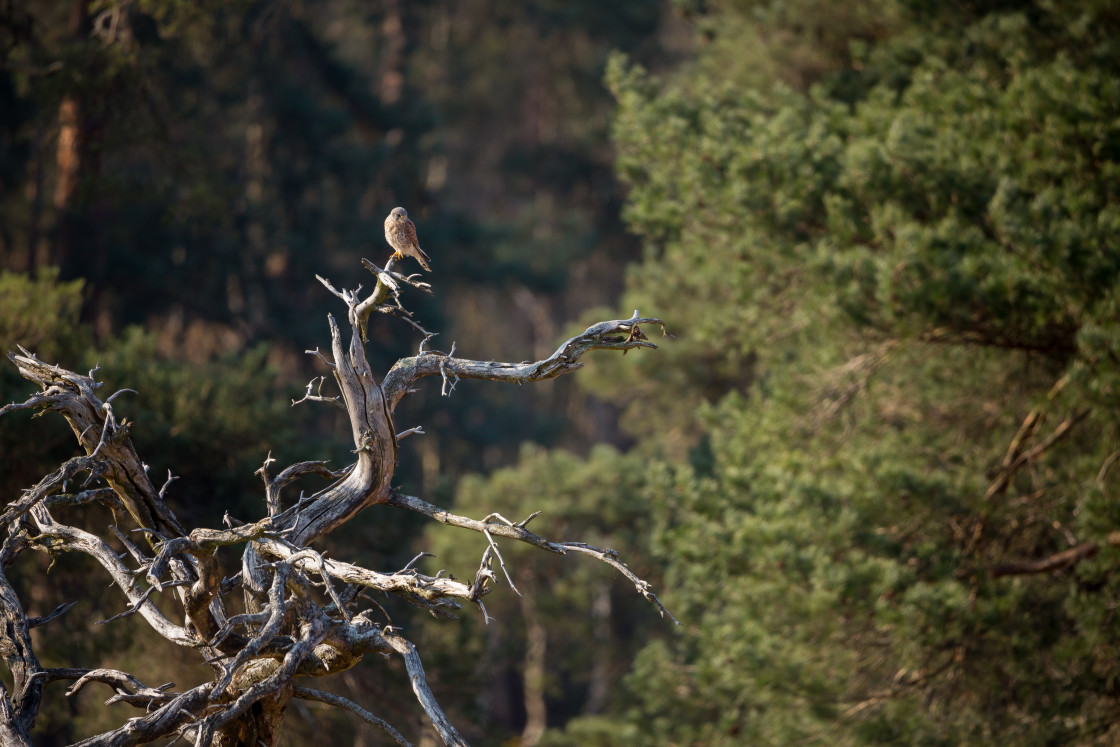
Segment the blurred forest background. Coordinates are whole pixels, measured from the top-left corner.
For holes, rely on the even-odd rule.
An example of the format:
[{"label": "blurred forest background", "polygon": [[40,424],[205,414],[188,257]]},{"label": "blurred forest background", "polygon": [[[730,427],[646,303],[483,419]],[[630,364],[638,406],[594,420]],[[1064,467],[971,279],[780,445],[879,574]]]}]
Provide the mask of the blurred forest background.
[{"label": "blurred forest background", "polygon": [[[439,346],[479,359],[538,359],[587,322],[641,312],[664,318],[678,337],[655,352],[596,358],[575,377],[520,389],[463,381],[449,399],[430,383],[398,410],[398,428],[422,424],[428,434],[403,442],[396,484],[465,515],[546,513],[533,526],[544,535],[611,546],[654,587],[684,625],[675,630],[604,566],[512,547],[503,552],[524,598],[502,586],[486,600],[497,622],[441,623],[403,609],[390,610],[422,651],[433,689],[469,740],[480,745],[1113,744],[1120,740],[1120,420],[1120,10],[1112,0],[674,0],[425,1],[3,0],[0,20],[0,346],[23,345],[68,367],[97,366],[109,389],[136,388],[114,404],[135,422],[133,439],[156,479],[175,471],[168,498],[185,523],[216,525],[224,512],[248,521],[264,512],[257,470],[270,448],[281,461],[348,458],[346,425],[328,408],[288,407],[319,369],[303,351],[327,343],[326,313],[340,311],[313,274],[348,287],[370,282],[358,258],[386,259],[381,222],[392,206],[406,205],[432,260],[435,296],[408,300]],[[203,675],[133,619],[93,627],[123,606],[94,570],[66,557],[8,571],[31,615],[81,597],[78,610],[34,633],[45,666],[119,666],[154,684],[189,686]],[[328,539],[333,556],[396,569],[422,549],[438,553],[423,566],[469,576],[482,549],[477,539],[377,507]],[[0,421],[0,500],[8,502],[74,452],[65,424],[13,414]],[[327,684],[412,735],[423,728],[403,672],[369,661]],[[37,729],[38,744],[66,744],[133,714],[88,689],[70,700],[50,685]],[[343,714],[301,704],[289,710],[287,743],[384,744],[384,737]],[[379,319],[370,334],[370,363],[384,369],[419,343],[407,326]],[[24,400],[28,387],[4,366],[0,401]]]}]

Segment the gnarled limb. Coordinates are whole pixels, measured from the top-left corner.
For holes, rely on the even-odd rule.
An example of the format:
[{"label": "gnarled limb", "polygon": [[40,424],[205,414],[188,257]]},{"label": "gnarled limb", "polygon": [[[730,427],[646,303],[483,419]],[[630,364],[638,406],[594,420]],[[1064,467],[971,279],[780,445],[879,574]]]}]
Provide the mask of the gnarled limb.
[{"label": "gnarled limb", "polygon": [[344,523],[368,506],[383,502],[387,499],[391,479],[395,469],[397,450],[394,426],[381,389],[374,377],[366,359],[355,309],[359,302],[354,294],[346,294],[352,326],[350,346],[344,347],[340,330],[332,315],[328,317],[332,339],[332,352],[335,366],[334,375],[340,389],[350,419],[353,440],[358,458],[353,468],[340,480],[316,494],[314,503],[298,514],[286,514],[289,522],[285,527],[295,527],[293,541],[301,545],[306,545]]},{"label": "gnarled limb", "polygon": [[389,593],[395,593],[410,601],[417,599],[439,606],[447,598],[471,599],[471,594],[469,586],[452,579],[426,576],[411,570],[393,574],[388,574],[366,569],[356,565],[314,556],[293,548],[290,544],[272,540],[263,540],[257,543],[258,552],[263,556],[286,560],[304,571],[324,572],[341,581]]},{"label": "gnarled limb", "polygon": [[551,379],[583,367],[580,358],[584,353],[596,349],[628,350],[641,347],[657,349],[656,344],[649,342],[639,325],[660,325],[664,334],[668,334],[662,319],[641,317],[636,309],[631,319],[600,322],[589,327],[582,333],[563,342],[553,354],[544,360],[534,362],[508,363],[464,359],[433,351],[426,351],[416,356],[399,360],[386,375],[383,388],[390,411],[394,410],[397,404],[420,378],[439,374],[448,377],[516,383],[527,383]]},{"label": "gnarled limb", "polygon": [[[13,692],[10,698],[6,690],[0,693],[0,707],[7,734],[0,730],[0,744],[29,744],[29,737],[39,706],[43,684],[39,674],[42,670],[32,647],[29,622],[21,604],[4,573],[0,569],[0,625],[5,632],[0,638],[0,654],[13,678]],[[4,545],[13,541],[11,537]]]},{"label": "gnarled limb", "polygon": [[89,670],[82,674],[66,692],[67,697],[76,695],[88,682],[98,682],[108,685],[115,691],[115,695],[109,698],[105,703],[125,702],[148,709],[155,704],[162,704],[174,699],[176,694],[165,692],[175,684],[167,683],[156,688],[147,687],[134,676],[118,670],[101,668]]},{"label": "gnarled limb", "polygon": [[150,594],[136,583],[133,576],[109,545],[99,537],[83,530],[56,522],[42,506],[35,506],[30,512],[40,532],[33,542],[51,549],[80,552],[92,557],[100,563],[136,610],[150,626],[168,640],[181,646],[196,647],[202,644],[202,640],[186,628],[172,623],[147,596]]},{"label": "gnarled limb", "polygon": [[613,550],[598,548],[581,542],[557,542],[549,540],[526,529],[525,525],[541,513],[534,513],[519,523],[480,521],[457,515],[415,497],[394,492],[388,501],[390,505],[421,513],[445,524],[467,529],[485,534],[488,538],[493,535],[514,539],[557,554],[564,554],[570,551],[585,554],[598,559],[614,568],[632,582],[639,594],[658,607],[661,617],[667,617],[679,626],[679,621],[668,611],[653,592],[650,584],[632,573]]},{"label": "gnarled limb", "polygon": [[[38,384],[42,391],[17,407],[56,410],[65,417],[87,455],[99,455],[108,468],[104,478],[115,491],[138,526],[152,528],[164,533],[181,534],[182,529],[153,486],[129,437],[130,425],[118,423],[112,413],[111,398],[103,403],[94,392],[101,385],[92,379],[43,362],[24,348],[20,348],[22,355],[9,353],[8,357],[16,366],[23,377]],[[9,409],[11,405],[0,410],[0,416]]]}]

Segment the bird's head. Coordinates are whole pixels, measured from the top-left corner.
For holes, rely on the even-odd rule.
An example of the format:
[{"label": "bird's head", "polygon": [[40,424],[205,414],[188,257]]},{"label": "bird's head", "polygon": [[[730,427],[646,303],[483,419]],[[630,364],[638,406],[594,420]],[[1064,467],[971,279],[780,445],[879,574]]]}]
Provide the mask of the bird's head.
[{"label": "bird's head", "polygon": [[407,218],[407,211],[402,207],[397,207],[392,210],[390,215],[396,220]]}]

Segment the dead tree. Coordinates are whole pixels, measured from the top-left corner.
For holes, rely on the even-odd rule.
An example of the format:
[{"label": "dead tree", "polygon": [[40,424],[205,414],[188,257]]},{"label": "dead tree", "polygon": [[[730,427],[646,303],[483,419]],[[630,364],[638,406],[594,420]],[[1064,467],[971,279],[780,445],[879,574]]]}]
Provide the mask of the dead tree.
[{"label": "dead tree", "polygon": [[[113,395],[100,400],[93,371],[84,376],[42,361],[25,349],[7,356],[39,390],[25,401],[0,408],[0,414],[23,409],[58,412],[68,421],[84,454],[70,459],[8,505],[0,518],[9,531],[0,549],[0,653],[11,673],[12,693],[0,686],[0,745],[27,745],[41,701],[54,680],[72,681],[67,696],[94,682],[112,689],[108,703],[123,702],[139,709],[116,729],[85,739],[79,745],[136,745],[180,736],[197,745],[275,745],[287,704],[294,697],[335,704],[382,729],[400,744],[410,743],[386,721],[350,700],[305,686],[311,679],[344,671],[372,652],[402,657],[416,698],[446,745],[466,745],[429,690],[418,651],[363,596],[369,589],[394,594],[447,619],[468,602],[486,617],[484,598],[497,581],[494,562],[505,568],[495,538],[517,540],[554,553],[582,552],[612,566],[665,615],[669,615],[646,583],[631,572],[613,551],[575,542],[554,542],[526,528],[536,513],[517,522],[495,514],[478,519],[454,515],[419,498],[398,493],[391,487],[400,439],[419,430],[395,431],[393,409],[421,378],[438,376],[445,395],[463,378],[525,383],[554,378],[580,368],[582,354],[594,349],[654,348],[640,326],[665,326],[660,319],[639,317],[598,323],[566,341],[546,360],[518,363],[471,360],[427,348],[432,337],[399,302],[403,287],[430,292],[428,285],[394,271],[392,260],[382,269],[365,260],[377,283],[368,297],[319,281],[347,305],[349,344],[330,315],[331,356],[310,350],[330,367],[341,394],[323,395],[323,377],[310,383],[302,400],[340,404],[348,413],[357,461],[335,472],[318,460],[296,463],[274,474],[270,457],[258,472],[264,483],[265,518],[247,525],[228,520],[226,528],[185,528],[164,501],[167,484],[157,490],[129,437],[129,425],[114,415]],[[43,617],[29,618],[7,579],[6,570],[25,551],[85,553],[97,562],[124,597],[124,615],[138,615],[169,643],[194,649],[213,670],[212,680],[186,691],[146,686],[129,673],[111,669],[42,668],[28,632],[66,613],[68,604]],[[445,524],[480,533],[481,560],[471,583],[423,574],[411,566],[396,572],[379,572],[323,556],[311,546],[318,539],[374,505],[422,513]],[[364,355],[364,330],[370,313],[398,316],[424,336],[416,355],[399,360],[378,382]],[[109,528],[110,536],[100,536],[62,522],[55,516],[91,503],[106,504],[135,525]],[[294,479],[313,473],[333,480],[326,488],[284,505],[282,492]],[[223,568],[217,550],[240,545],[241,568]],[[183,613],[173,620],[152,601],[155,595],[170,595]]]}]

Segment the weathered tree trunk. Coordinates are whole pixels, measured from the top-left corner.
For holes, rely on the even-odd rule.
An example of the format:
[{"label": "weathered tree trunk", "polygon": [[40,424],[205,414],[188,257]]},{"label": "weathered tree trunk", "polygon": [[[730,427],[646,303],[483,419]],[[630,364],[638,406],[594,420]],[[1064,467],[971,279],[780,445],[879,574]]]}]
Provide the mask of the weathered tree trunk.
[{"label": "weathered tree trunk", "polygon": [[288,703],[292,696],[291,684],[275,694],[264,698],[255,703],[237,719],[215,733],[212,747],[275,747],[281,735],[283,719]]}]

